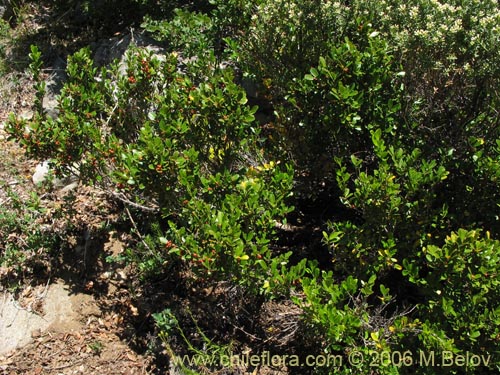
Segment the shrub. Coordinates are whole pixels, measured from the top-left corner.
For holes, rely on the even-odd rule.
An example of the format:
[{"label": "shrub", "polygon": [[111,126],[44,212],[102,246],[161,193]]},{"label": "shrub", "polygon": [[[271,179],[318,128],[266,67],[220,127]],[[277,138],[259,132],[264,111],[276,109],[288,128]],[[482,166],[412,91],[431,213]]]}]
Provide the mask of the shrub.
[{"label": "shrub", "polygon": [[[459,224],[449,214],[440,192],[449,175],[448,171],[433,160],[427,162],[417,148],[410,154],[394,146],[399,142],[385,141],[380,130],[372,131],[372,141],[376,158],[376,168],[370,169],[356,156],[350,157],[355,173],[351,174],[342,160],[338,159],[337,181],[343,192],[341,201],[359,213],[358,221],[338,221],[330,224],[331,233],[324,233],[326,243],[330,245],[335,269],[342,275],[351,275],[367,284],[375,277],[382,291],[387,287],[396,295],[399,310],[409,303],[416,306],[408,316],[393,319],[394,335],[390,341],[390,349],[413,347],[427,353],[434,350],[438,353],[447,351],[456,355],[469,351],[482,354],[491,361],[481,364],[481,371],[490,371],[494,368],[498,313],[496,277],[498,241],[490,239],[489,231],[483,239],[480,230],[462,229],[450,233],[449,229]],[[490,172],[493,179],[496,162],[491,158],[480,158],[491,167]],[[410,368],[421,374],[433,373],[427,367]],[[464,373],[465,369],[455,365],[453,373]],[[368,299],[375,310],[381,303]],[[323,316],[334,316],[339,313],[332,310]],[[311,305],[321,307],[319,301]],[[342,284],[337,284],[334,288],[342,288]],[[358,325],[352,327],[357,334]]]},{"label": "shrub", "polygon": [[388,288],[378,282],[376,276],[372,275],[366,282],[350,276],[343,279],[338,278],[330,271],[321,271],[312,265],[308,270],[308,274],[302,278],[303,293],[293,299],[304,311],[305,324],[314,332],[316,339],[321,342],[321,355],[326,358],[325,363],[318,363],[313,373],[334,373],[348,374],[369,372],[376,368],[378,374],[396,374],[410,373],[416,358],[414,354],[417,350],[412,340],[421,330],[420,322],[408,316],[412,311],[411,307],[400,309],[396,306],[395,299]]},{"label": "shrub", "polygon": [[[272,255],[268,247],[275,235],[275,222],[282,219],[290,209],[285,202],[291,188],[292,170],[278,162],[268,161],[260,146],[254,115],[256,108],[248,106],[244,91],[235,84],[232,70],[214,68],[211,74],[203,79],[179,71],[177,56],[174,52],[161,59],[144,50],[134,49],[129,52],[126,63],[99,70],[94,66],[88,50],[82,50],[69,59],[67,68],[68,78],[58,99],[59,117],[52,119],[39,109],[31,121],[11,117],[8,128],[12,136],[17,137],[30,155],[39,158],[50,158],[58,173],[76,172],[84,182],[93,183],[112,191],[133,206],[155,211],[167,232],[160,240],[166,248],[165,253],[193,264],[193,268],[216,274],[217,278],[228,278],[249,285],[255,285],[254,280],[269,278],[268,262],[279,264],[286,261],[287,256],[271,261]],[[38,67],[39,54],[32,52],[34,70]],[[39,97],[43,96],[43,85],[40,85]],[[154,263],[161,269],[163,262]]]},{"label": "shrub", "polygon": [[[179,8],[164,20],[148,19],[144,26],[167,44],[170,52],[161,58],[141,49],[131,49],[125,62],[98,70],[86,49],[69,58],[68,80],[59,99],[59,117],[48,118],[41,107],[44,85],[37,81],[36,115],[30,122],[11,118],[7,128],[35,157],[51,158],[59,174],[77,169],[83,181],[102,185],[131,206],[153,213],[156,224],[144,241],[147,250],[137,256],[145,273],[165,272],[165,264],[186,265],[195,279],[228,280],[251,292],[287,296],[295,288],[294,300],[304,310],[304,322],[317,336],[327,353],[348,358],[354,351],[371,358],[412,348],[423,351],[448,350],[456,354],[472,350],[493,354],[498,340],[497,265],[499,155],[498,118],[498,7],[495,1],[446,2],[419,0],[409,4],[398,1],[214,1],[199,7],[164,1]],[[296,266],[289,267],[290,253],[275,254],[276,225],[292,210],[287,201],[291,190],[319,185],[339,193],[340,203],[355,215],[338,217],[323,227],[331,263],[298,258]],[[436,369],[419,366],[414,357],[399,367],[391,359],[377,370],[381,373],[433,373]],[[273,113],[264,123],[265,133],[255,119],[258,108],[248,104],[247,95],[237,81],[252,87],[252,100]],[[325,369],[347,373],[369,372],[369,360],[357,368]],[[32,50],[32,70],[36,79],[40,67],[38,51]],[[450,373],[465,373],[468,368],[451,368]],[[494,362],[477,371],[492,372]],[[293,167],[283,161],[290,157]],[[307,192],[317,198],[318,191]]]},{"label": "shrub", "polygon": [[28,199],[24,199],[7,186],[1,186],[7,191],[7,197],[0,208],[0,263],[2,282],[13,282],[17,278],[21,278],[33,273],[36,268],[46,260],[46,256],[60,245],[61,241],[60,237],[51,231],[47,222],[46,210],[41,204],[40,198],[36,192],[32,192]]},{"label": "shrub", "polygon": [[297,161],[298,167],[310,174],[310,179],[323,179],[334,171],[333,158],[360,152],[366,160],[371,158],[370,131],[377,130],[394,135],[404,133],[404,125],[399,120],[401,85],[400,79],[404,72],[400,72],[394,64],[386,42],[374,31],[367,30],[362,41],[358,45],[347,38],[331,48],[326,56],[320,58],[317,66],[310,68],[309,72],[292,84],[285,105],[277,122]]},{"label": "shrub", "polygon": [[351,176],[342,160],[338,158],[337,182],[343,193],[340,198],[344,205],[358,212],[359,222],[342,221],[330,223],[332,233],[325,233],[325,241],[331,245],[334,264],[338,264],[339,270],[360,277],[374,273],[380,275],[392,269],[401,270],[401,261],[409,257],[418,256],[421,245],[439,238],[447,228],[446,213],[446,205],[440,205],[437,199],[437,192],[440,185],[447,177],[449,173],[443,166],[438,166],[436,161],[425,161],[417,148],[408,155],[403,149],[385,145],[381,130],[372,131],[372,139],[377,166],[373,170],[368,172],[362,160],[353,155],[350,159],[356,172]]},{"label": "shrub", "polygon": [[253,12],[246,16],[251,18],[248,30],[244,29],[241,36],[236,35],[235,39],[239,42],[241,49],[240,59],[243,71],[253,79],[259,88],[269,90],[274,98],[282,100],[290,83],[295,79],[300,78],[309,71],[311,64],[316,64],[320,56],[325,55],[330,46],[342,39],[342,24],[343,16],[332,2],[326,1],[313,2],[291,1],[278,1],[261,1],[256,3]]},{"label": "shrub", "polygon": [[[347,110],[344,116],[359,114],[362,120],[350,126],[366,129],[375,110],[390,122],[396,119],[396,127],[409,149],[419,148],[431,158],[442,160],[452,149],[457,160],[462,160],[470,150],[469,141],[470,136],[486,139],[493,136],[498,123],[494,114],[499,97],[494,88],[498,79],[498,20],[500,15],[495,1],[444,2],[423,0],[409,4],[398,1],[386,1],[378,2],[358,0],[351,2],[329,1],[307,2],[260,2],[252,9],[249,28],[243,27],[242,35],[234,34],[233,39],[237,42],[238,60],[244,74],[254,81],[259,96],[273,103],[277,116],[274,137],[283,137],[279,142],[308,173],[320,175],[318,164],[307,166],[307,161],[318,160],[326,164],[331,157],[333,147],[340,151],[347,147],[360,148],[347,153],[362,151],[369,141],[369,134],[359,138],[330,138],[332,130],[344,135],[344,129],[337,116],[326,117],[333,111]],[[325,82],[325,78],[311,84],[307,90],[297,88],[295,81],[301,82],[313,65],[317,72],[319,58],[329,56],[331,51],[344,44],[346,38],[355,46],[361,57],[342,61],[338,55],[328,67],[341,81],[356,86],[356,91],[364,93],[364,99],[358,111],[345,108],[353,99],[344,104],[329,99],[329,89],[314,84]],[[280,108],[286,96],[300,103],[294,110]],[[405,85],[405,95],[400,97],[397,89],[401,80]],[[460,177],[450,176],[450,184],[464,184]],[[366,78],[380,78],[381,88],[374,81],[371,87]],[[397,81],[385,76],[405,72]],[[379,65],[377,69],[371,71],[370,58]],[[460,161],[447,169],[462,168]],[[367,38],[372,32],[380,33],[377,38]],[[359,61],[363,66],[359,68],[350,61]],[[385,51],[386,56],[380,61],[381,49]],[[350,63],[350,72],[341,72]],[[375,93],[373,99],[369,97],[372,89]],[[382,101],[375,102],[379,95]]]},{"label": "shrub", "polygon": [[147,16],[143,24],[144,28],[153,35],[156,39],[167,43],[170,51],[182,51],[183,56],[190,57],[201,58],[204,54],[209,53],[214,50],[216,41],[216,32],[215,25],[210,17],[203,13],[176,8],[173,12],[173,18],[165,20],[155,20]]},{"label": "shrub", "polygon": [[[456,353],[470,352],[482,355],[489,361],[481,363],[481,372],[494,371],[498,365],[498,354],[497,347],[499,337],[500,309],[498,305],[499,278],[498,273],[498,253],[499,242],[491,239],[488,232],[483,236],[480,230],[467,230],[461,229],[456,232],[451,232],[446,238],[443,246],[428,245],[422,249],[426,262],[420,269],[414,267],[408,275],[419,286],[427,301],[419,306],[419,314],[428,327],[431,333],[423,331],[421,338],[424,343],[435,341],[443,347]],[[464,373],[464,369],[459,369],[459,373]],[[441,340],[434,340],[439,336]]]},{"label": "shrub", "polygon": [[203,278],[229,280],[242,285],[255,292],[264,291],[263,284],[267,278],[271,276],[269,266],[274,263],[286,262],[289,254],[274,259],[274,255],[269,248],[270,242],[275,236],[275,223],[277,218],[282,218],[289,210],[284,201],[289,193],[292,175],[285,171],[280,171],[279,166],[270,163],[262,166],[252,167],[240,174],[218,173],[207,178],[201,177],[201,185],[197,186],[190,181],[190,177],[183,175],[180,185],[186,184],[189,190],[197,188],[198,192],[182,202],[184,206],[176,220],[169,220],[169,230],[161,240],[169,252],[178,255],[190,264],[190,268]]}]

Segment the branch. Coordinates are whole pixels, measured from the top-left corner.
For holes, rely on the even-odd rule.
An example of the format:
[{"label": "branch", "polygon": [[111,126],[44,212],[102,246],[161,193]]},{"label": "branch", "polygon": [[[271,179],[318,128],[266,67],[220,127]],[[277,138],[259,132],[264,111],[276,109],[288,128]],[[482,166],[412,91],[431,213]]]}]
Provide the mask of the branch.
[{"label": "branch", "polygon": [[159,208],[157,205],[149,206],[142,205],[138,203],[133,202],[126,197],[124,193],[118,193],[114,191],[108,190],[110,191],[104,191],[108,194],[117,199],[125,204],[141,210],[146,212],[157,213],[159,212]]}]

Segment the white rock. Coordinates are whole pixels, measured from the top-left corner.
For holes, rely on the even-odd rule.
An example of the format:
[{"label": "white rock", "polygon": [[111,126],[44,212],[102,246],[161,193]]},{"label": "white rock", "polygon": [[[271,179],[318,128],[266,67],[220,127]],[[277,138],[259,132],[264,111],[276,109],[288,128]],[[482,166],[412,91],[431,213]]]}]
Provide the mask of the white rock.
[{"label": "white rock", "polygon": [[73,330],[77,331],[82,328],[81,319],[79,312],[79,306],[86,304],[90,304],[94,302],[93,298],[87,295],[70,293],[68,286],[61,283],[54,283],[46,287],[42,295],[34,299],[43,302],[44,315],[42,316],[31,310],[32,303],[25,308],[20,306],[13,296],[5,292],[0,300],[0,356],[7,355],[13,351],[26,345],[33,340],[33,336],[49,331],[64,332]]},{"label": "white rock", "polygon": [[37,185],[44,182],[48,177],[50,173],[50,168],[49,161],[45,161],[41,163],[40,163],[36,166],[35,171],[32,177],[32,180],[35,185]]},{"label": "white rock", "polygon": [[63,193],[74,189],[79,185],[79,179],[77,175],[77,166],[74,167],[74,174],[63,178],[57,178],[53,176],[53,171],[50,166],[50,162],[47,160],[36,165],[35,171],[32,177],[32,182],[36,185],[40,184],[50,179],[52,187],[56,189],[60,189]]},{"label": "white rock", "polygon": [[33,111],[29,110],[25,110],[21,112],[18,117],[22,120],[26,120],[28,121],[32,119],[33,117]]}]

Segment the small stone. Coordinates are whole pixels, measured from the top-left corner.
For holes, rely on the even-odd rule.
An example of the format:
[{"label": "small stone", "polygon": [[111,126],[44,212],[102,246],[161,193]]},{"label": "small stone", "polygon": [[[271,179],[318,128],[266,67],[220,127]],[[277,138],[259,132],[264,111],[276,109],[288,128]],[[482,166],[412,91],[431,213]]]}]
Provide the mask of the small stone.
[{"label": "small stone", "polygon": [[[62,190],[62,192],[67,192],[73,190],[77,188],[79,184],[79,180],[77,174],[78,172],[76,167],[74,167],[74,174],[63,178],[62,179],[53,177],[51,180],[51,185],[56,189]],[[52,172],[52,170],[50,166],[50,162],[47,160],[36,165],[35,171],[32,177],[32,182],[36,185],[40,184],[50,179]]]},{"label": "small stone", "polygon": [[128,279],[128,277],[127,273],[123,270],[117,270],[117,272],[116,273],[119,279],[124,281]]},{"label": "small stone", "polygon": [[31,120],[33,117],[33,112],[30,110],[26,110],[22,112],[21,112],[18,117],[22,120]]},{"label": "small stone", "polygon": [[35,185],[37,185],[45,181],[47,178],[50,172],[50,168],[48,160],[38,164],[35,169],[35,172],[32,177],[32,180]]},{"label": "small stone", "polygon": [[41,335],[41,331],[40,329],[36,329],[32,331],[31,332],[31,337],[34,339],[36,339],[40,337]]},{"label": "small stone", "polygon": [[74,190],[78,187],[79,183],[79,181],[77,180],[75,181],[70,183],[61,189],[61,192],[66,193],[64,192],[68,192]]}]

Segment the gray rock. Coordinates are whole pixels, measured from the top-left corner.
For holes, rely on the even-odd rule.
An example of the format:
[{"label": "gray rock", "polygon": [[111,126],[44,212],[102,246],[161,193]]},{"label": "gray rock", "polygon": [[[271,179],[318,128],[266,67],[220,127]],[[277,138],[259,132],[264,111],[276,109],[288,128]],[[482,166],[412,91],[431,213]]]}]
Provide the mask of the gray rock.
[{"label": "gray rock", "polygon": [[52,188],[59,190],[63,192],[67,192],[73,190],[77,187],[79,183],[78,172],[77,166],[74,167],[73,173],[63,178],[56,178],[50,165],[50,161],[46,160],[36,166],[35,171],[32,177],[32,180],[35,185],[38,185],[49,181]]},{"label": "gray rock", "polygon": [[58,59],[53,62],[53,66],[50,70],[50,74],[45,82],[46,86],[46,93],[43,99],[42,105],[44,109],[48,116],[54,119],[58,117],[58,96],[67,78],[66,71],[65,73],[66,63],[62,59]]},{"label": "gray rock", "polygon": [[36,166],[35,171],[32,177],[32,180],[35,185],[41,184],[42,183],[48,179],[50,174],[50,168],[49,161],[45,161],[41,163],[40,163]]},{"label": "gray rock", "polygon": [[20,306],[13,296],[8,293],[4,293],[0,298],[0,356],[6,355],[16,349],[24,346],[48,330],[57,330],[61,332],[80,329],[82,325],[80,321],[81,318],[77,311],[79,306],[84,302],[90,303],[93,300],[85,295],[70,293],[67,287],[61,283],[47,285],[40,294],[34,293],[35,297],[32,301],[38,301],[43,303],[43,315],[32,309],[33,302],[24,307]]},{"label": "gray rock", "polygon": [[91,47],[94,52],[94,61],[96,64],[101,66],[108,65],[116,60],[120,61],[121,65],[124,63],[127,50],[133,46],[144,48],[155,54],[160,58],[165,54],[165,50],[161,47],[159,43],[148,37],[142,32],[138,32],[132,29],[131,29],[129,33],[115,37],[98,41],[91,45]]},{"label": "gray rock", "polygon": [[25,110],[21,112],[20,112],[18,116],[21,120],[28,120],[28,121],[32,119],[33,117],[33,111],[31,110]]}]

